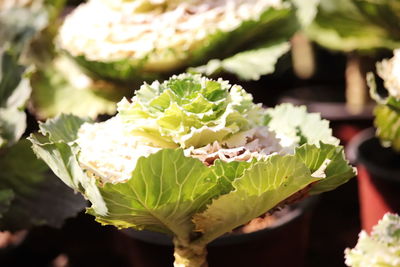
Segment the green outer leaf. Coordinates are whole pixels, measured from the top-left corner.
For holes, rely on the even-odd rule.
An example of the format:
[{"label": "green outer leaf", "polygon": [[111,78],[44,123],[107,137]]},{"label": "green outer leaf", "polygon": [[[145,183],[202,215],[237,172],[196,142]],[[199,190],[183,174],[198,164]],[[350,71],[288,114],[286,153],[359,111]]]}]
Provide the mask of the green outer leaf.
[{"label": "green outer leaf", "polygon": [[[9,99],[11,98],[19,84],[21,84],[22,76],[26,69],[26,67],[18,64],[18,57],[10,52],[6,51],[4,52],[0,51],[1,60],[0,65],[1,69],[0,76],[0,107],[18,107],[21,105],[14,105],[11,103],[9,103]],[[27,100],[25,98],[24,102]]]},{"label": "green outer leaf", "polygon": [[38,5],[36,4],[31,8],[27,7],[13,8],[5,10],[1,10],[0,15],[0,47],[10,48],[18,54],[22,53],[27,47],[37,33],[46,27],[48,20],[48,15],[46,11]]},{"label": "green outer leaf", "polygon": [[10,189],[0,189],[0,222],[1,220],[1,219],[8,210],[11,203],[14,198],[14,194],[12,190]]},{"label": "green outer leaf", "polygon": [[77,159],[77,154],[78,150],[76,146],[72,145],[70,146],[62,142],[54,143],[47,136],[45,137],[38,135],[32,135],[28,138],[33,144],[32,148],[36,155],[42,159],[50,168],[54,173],[57,176],[67,185],[71,188],[81,193],[93,204],[92,208],[95,209],[98,214],[107,214],[107,209],[97,187],[95,179],[89,179],[80,166]]},{"label": "green outer leaf", "polygon": [[301,160],[292,155],[281,156],[279,155],[270,156],[266,161],[257,163],[252,167],[245,171],[243,176],[235,180],[233,183],[235,190],[228,194],[222,196],[212,202],[203,213],[195,214],[193,221],[196,226],[196,230],[204,234],[194,243],[198,244],[206,244],[225,233],[230,231],[235,228],[246,223],[252,219],[263,214],[284,200],[313,182],[320,180],[321,178],[312,177],[310,171]]},{"label": "green outer leaf", "polygon": [[400,151],[400,104],[398,104],[397,109],[392,108],[391,106],[382,104],[378,104],[374,110],[375,117],[374,124],[377,129],[376,133],[379,138],[384,146],[390,146],[397,151]]},{"label": "green outer leaf", "polygon": [[100,216],[93,210],[88,210],[91,214],[97,216],[97,221],[106,224],[111,224],[121,227],[134,227],[140,229],[146,228],[150,230],[172,233],[183,240],[189,240],[189,234],[193,227],[191,216],[208,203],[216,195],[217,177],[213,176],[211,170],[196,159],[185,157],[182,149],[164,149],[146,158],[140,158],[130,180],[124,183],[116,184],[107,184],[99,189],[109,211],[106,216]]},{"label": "green outer leaf", "polygon": [[250,168],[256,161],[255,159],[251,162],[244,162],[234,161],[227,163],[217,159],[212,167],[212,170],[215,176],[218,177],[218,182],[220,190],[221,190],[221,194],[225,194],[231,192],[234,188],[232,182],[237,178],[242,176],[246,169]]},{"label": "green outer leaf", "polygon": [[57,117],[39,125],[41,131],[45,136],[32,134],[29,138],[33,145],[32,148],[38,157],[42,158],[54,173],[67,185],[76,191],[80,192],[89,200],[93,203],[93,208],[100,214],[105,214],[107,211],[105,204],[100,195],[95,179],[89,179],[80,166],[77,157],[79,149],[77,145],[73,143],[77,137],[78,128],[86,121],[84,119],[71,115],[62,114]]},{"label": "green outer leaf", "polygon": [[261,48],[241,52],[231,57],[221,60],[215,59],[211,60],[205,65],[193,68],[189,68],[189,72],[199,73],[203,73],[208,76],[217,74],[223,71],[237,75],[239,79],[246,80],[258,80],[263,75],[269,74],[274,72],[276,63],[280,57],[289,51],[291,45],[287,42],[281,42],[281,43]]},{"label": "green outer leaf", "polygon": [[306,144],[297,148],[295,153],[296,157],[300,158],[309,169],[313,173],[322,167],[321,166],[328,158],[329,162],[324,171],[325,177],[323,180],[319,181],[311,187],[310,194],[316,194],[332,190],[348,181],[348,180],[356,175],[356,169],[350,166],[347,160],[345,160],[343,148],[342,146],[337,146],[329,144],[320,143],[319,146]]},{"label": "green outer leaf", "polygon": [[11,108],[7,109],[0,108],[0,148],[6,145],[11,145],[18,141],[24,132],[26,128],[26,114],[22,111],[15,109]]},{"label": "green outer leaf", "polygon": [[73,142],[76,140],[79,127],[86,121],[73,115],[66,115],[62,114],[57,117],[39,125],[41,131],[45,136],[32,134],[29,139],[33,144],[32,148],[38,157],[42,158],[54,173],[67,185],[73,189],[82,193],[92,204],[97,213],[103,215],[107,213],[107,209],[98,189],[96,183],[96,179],[89,179],[85,172],[80,167],[77,156],[79,149]]},{"label": "green outer leaf", "polygon": [[190,61],[190,65],[194,66],[205,63],[211,59],[221,59],[235,55],[239,52],[243,52],[254,49],[288,40],[298,30],[300,26],[297,20],[293,9],[288,2],[288,6],[278,9],[271,7],[265,10],[258,21],[252,20],[245,21],[237,28],[230,32],[225,32],[219,31],[208,38],[207,44],[192,52],[192,57]]},{"label": "green outer leaf", "polygon": [[[347,0],[321,0],[316,17],[313,22],[306,30],[309,37],[321,45],[327,48],[347,52],[358,50],[369,52],[380,48],[393,49],[400,46],[400,37],[398,28],[396,34],[393,30],[398,24],[398,15],[396,20],[388,23],[388,19],[393,18],[392,14],[396,11],[389,8],[389,3],[397,2],[389,0],[387,1]],[[385,9],[385,13],[381,12],[379,5],[387,5]]]},{"label": "green outer leaf", "polygon": [[377,1],[373,0],[357,0],[353,2],[357,7],[361,14],[363,14],[366,18],[366,19],[384,29],[388,34],[392,38],[399,40],[400,36],[400,30],[398,26],[400,23],[400,5],[399,1],[393,0],[381,0]]},{"label": "green outer leaf", "polygon": [[[125,88],[121,88],[101,81],[96,82],[91,79],[87,87],[81,88],[76,87],[70,80],[77,80],[87,78],[75,65],[63,58],[56,59],[64,65],[58,66],[54,64],[49,66],[44,70],[40,70],[34,73],[30,81],[33,89],[32,96],[32,102],[36,115],[42,118],[48,118],[56,116],[61,113],[66,112],[72,113],[78,116],[87,116],[94,119],[101,114],[106,114],[113,115],[116,111],[116,102],[122,98],[126,92]],[[70,73],[72,77],[65,77],[65,71]],[[58,68],[67,68],[62,71]]]},{"label": "green outer leaf", "polygon": [[312,22],[316,15],[318,10],[318,5],[320,1],[321,0],[306,0],[308,1],[300,0],[291,0],[291,2],[295,5],[296,9],[297,16],[302,26],[304,27],[308,25]]},{"label": "green outer leaf", "polygon": [[49,140],[53,142],[63,142],[68,143],[76,140],[77,138],[78,131],[82,124],[83,124],[89,120],[72,115],[62,114],[54,118],[48,120],[44,123],[39,123],[40,130],[44,135],[48,135]]},{"label": "green outer leaf", "polygon": [[328,144],[337,145],[339,144],[339,140],[332,136],[332,131],[329,127],[329,121],[322,119],[318,113],[307,113],[305,106],[294,106],[290,104],[282,104],[272,108],[267,109],[267,120],[266,124],[271,130],[275,131],[278,135],[282,135],[290,138],[296,140],[299,144],[305,143],[317,145],[321,142]]},{"label": "green outer leaf", "polygon": [[18,57],[9,51],[0,52],[1,61],[0,64],[1,69],[0,74],[0,148],[6,145],[11,145],[18,141],[26,129],[26,115],[23,110],[25,104],[30,95],[31,91],[27,78],[23,76],[26,70],[26,67],[19,64],[18,61]]},{"label": "green outer leaf", "polygon": [[84,68],[86,73],[96,79],[103,79],[112,81],[117,82],[124,82],[128,84],[134,83],[139,84],[144,81],[151,81],[159,79],[165,76],[161,74],[149,73],[142,70],[145,59],[141,62],[138,62],[126,59],[110,62],[102,62],[90,60],[86,59],[85,56],[81,56],[75,57],[69,56],[72,58],[81,66]]},{"label": "green outer leaf", "polygon": [[4,191],[8,191],[7,200],[9,203],[9,207],[0,220],[0,230],[17,230],[29,228],[33,226],[46,224],[56,227],[60,227],[66,218],[74,216],[84,208],[86,203],[81,196],[73,193],[72,190],[66,187],[55,176],[51,175],[47,166],[35,156],[30,147],[30,142],[26,140],[22,140],[8,149],[0,157],[0,193]]}]

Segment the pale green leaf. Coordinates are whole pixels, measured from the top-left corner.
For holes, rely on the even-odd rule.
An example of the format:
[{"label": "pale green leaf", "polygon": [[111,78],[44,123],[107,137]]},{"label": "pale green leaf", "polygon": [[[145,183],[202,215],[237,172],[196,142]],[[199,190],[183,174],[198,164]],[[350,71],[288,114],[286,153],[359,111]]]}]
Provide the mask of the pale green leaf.
[{"label": "pale green leaf", "polygon": [[388,105],[378,104],[374,110],[375,117],[374,124],[377,129],[376,133],[382,142],[383,146],[391,146],[394,150],[400,151],[400,103],[397,110]]},{"label": "pale green leaf", "polygon": [[231,57],[221,60],[214,59],[209,61],[206,65],[192,68],[188,71],[207,74],[207,76],[214,75],[222,71],[237,75],[239,79],[246,80],[259,80],[262,75],[270,74],[274,72],[276,63],[280,57],[289,51],[291,45],[287,42],[284,42],[261,48],[241,52]]},{"label": "pale green leaf", "polygon": [[72,115],[62,114],[55,118],[47,120],[45,123],[40,123],[39,125],[41,133],[46,136],[47,135],[52,142],[59,142],[61,141],[66,143],[74,141],[77,137],[78,131],[81,125],[89,120]]},{"label": "pale green leaf", "polygon": [[315,17],[317,13],[317,8],[320,1],[321,0],[306,0],[308,1],[300,0],[291,0],[296,8],[296,12],[299,20],[303,27],[307,26],[308,25],[312,22]]},{"label": "pale green leaf", "polygon": [[264,113],[260,105],[254,104],[252,96],[241,87],[237,85],[232,85],[222,79],[214,80],[195,74],[184,73],[170,78],[162,83],[156,82],[142,85],[130,102],[124,99],[118,104],[118,115],[126,126],[132,129],[131,134],[142,137],[145,143],[165,147],[175,147],[179,146],[186,148],[191,146],[200,147],[216,141],[221,141],[230,135],[250,128],[262,122]]},{"label": "pale green leaf", "polygon": [[358,50],[364,50],[369,51],[381,48],[387,48],[392,49],[400,46],[400,32],[397,26],[399,24],[398,11],[399,9],[397,1],[388,0],[380,1],[358,0],[321,0],[316,17],[311,25],[307,29],[308,36],[321,45],[331,49],[339,50],[347,52]]},{"label": "pale green leaf", "polygon": [[191,217],[200,210],[215,196],[217,185],[216,177],[212,175],[212,170],[196,159],[185,157],[182,150],[164,149],[148,157],[139,159],[130,179],[126,182],[117,184],[106,184],[99,189],[108,209],[107,215],[96,214],[96,210],[91,209],[90,213],[96,216],[98,221],[107,224],[112,224],[119,227],[134,227],[140,229],[146,229],[173,234],[184,240],[189,240],[189,234],[193,228]]},{"label": "pale green leaf", "polygon": [[8,51],[0,52],[0,141],[0,147],[6,145],[11,145],[17,141],[18,141],[24,132],[26,127],[26,115],[23,110],[25,104],[30,95],[31,91],[27,78],[23,76],[26,70],[26,67],[19,64],[17,56]]},{"label": "pale green leaf", "polygon": [[196,225],[196,231],[202,232],[202,236],[194,242],[202,244],[206,244],[225,233],[230,231],[237,227],[246,223],[252,219],[263,214],[277,205],[284,200],[308,185],[320,179],[311,176],[310,170],[305,166],[303,162],[294,156],[289,155],[285,156],[276,155],[270,157],[264,162],[258,162],[244,172],[243,176],[233,181],[234,190],[230,193],[222,196],[213,201],[204,212],[195,215],[193,220]]},{"label": "pale green leaf", "polygon": [[326,160],[330,160],[328,164],[324,169],[325,178],[323,180],[319,181],[311,187],[310,194],[316,194],[332,190],[348,181],[348,180],[356,175],[356,169],[350,166],[344,155],[343,147],[329,144],[320,143],[319,146],[306,144],[297,148],[296,149],[295,155],[300,158],[312,173],[320,169],[323,164]]},{"label": "pale green leaf", "polygon": [[47,118],[56,116],[62,112],[74,114],[80,116],[95,118],[101,114],[113,114],[116,110],[116,102],[123,97],[127,90],[102,81],[95,81],[84,74],[71,62],[65,58],[57,58],[44,70],[37,71],[31,78],[33,107],[37,115],[41,118]]},{"label": "pale green leaf", "polygon": [[7,109],[0,108],[0,139],[4,140],[2,144],[0,141],[0,148],[4,145],[11,145],[18,141],[24,132],[26,128],[26,114],[22,111],[15,109],[11,108]]},{"label": "pale green leaf", "polygon": [[0,221],[3,216],[8,210],[11,203],[14,197],[14,194],[12,190],[10,189],[0,189]]}]

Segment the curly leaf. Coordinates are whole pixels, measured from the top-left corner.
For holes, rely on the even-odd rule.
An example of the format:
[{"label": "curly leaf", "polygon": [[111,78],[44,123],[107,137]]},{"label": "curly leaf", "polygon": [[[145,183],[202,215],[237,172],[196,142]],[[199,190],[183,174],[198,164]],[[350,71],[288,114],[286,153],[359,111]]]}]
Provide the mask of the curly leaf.
[{"label": "curly leaf", "polygon": [[290,104],[280,104],[282,105],[267,109],[267,123],[268,127],[277,133],[277,134],[295,141],[300,144],[304,143],[317,145],[321,142],[328,144],[336,145],[340,142],[338,139],[332,136],[332,131],[329,127],[329,121],[322,119],[318,113],[307,113],[305,106],[299,106],[297,107]]},{"label": "curly leaf", "polygon": [[319,146],[306,144],[296,149],[295,155],[300,158],[309,169],[313,173],[320,169],[323,164],[328,160],[328,164],[324,169],[325,178],[323,180],[319,181],[311,187],[310,194],[316,194],[332,190],[348,181],[348,180],[356,175],[356,169],[350,166],[348,162],[344,157],[343,147],[329,144],[320,143]]}]

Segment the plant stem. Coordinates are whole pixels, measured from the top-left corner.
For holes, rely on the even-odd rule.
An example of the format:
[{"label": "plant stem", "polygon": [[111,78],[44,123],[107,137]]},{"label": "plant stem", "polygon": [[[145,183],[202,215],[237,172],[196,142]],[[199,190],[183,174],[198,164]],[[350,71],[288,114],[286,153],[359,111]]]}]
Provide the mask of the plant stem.
[{"label": "plant stem", "polygon": [[301,79],[309,79],[314,75],[315,71],[315,59],[314,50],[312,45],[310,41],[304,33],[298,33],[293,36],[292,41],[292,49],[291,51],[292,55],[292,59],[293,69],[297,77]]},{"label": "plant stem", "polygon": [[362,57],[356,54],[348,54],[345,77],[346,75],[346,102],[347,110],[352,114],[360,114],[366,106],[367,98],[367,89],[365,73],[363,70],[362,61]]},{"label": "plant stem", "polygon": [[205,246],[193,245],[195,244],[187,242],[177,239],[179,238],[174,238],[174,256],[175,258],[174,267],[209,267],[206,259],[207,251]]}]

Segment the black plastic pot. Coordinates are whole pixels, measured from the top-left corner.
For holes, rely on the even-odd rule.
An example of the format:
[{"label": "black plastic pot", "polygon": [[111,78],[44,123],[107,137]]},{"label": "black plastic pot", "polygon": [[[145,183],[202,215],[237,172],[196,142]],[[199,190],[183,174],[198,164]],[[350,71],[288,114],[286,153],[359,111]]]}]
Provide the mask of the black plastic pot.
[{"label": "black plastic pot", "polygon": [[358,134],[351,143],[348,149],[350,156],[356,158],[358,171],[358,182],[361,218],[362,228],[369,232],[378,221],[387,212],[391,212],[400,213],[400,154],[389,148],[383,147],[378,139],[374,137],[374,129],[368,129]]},{"label": "black plastic pot", "polygon": [[[293,209],[281,218],[272,226],[268,228],[254,232],[245,234],[232,234],[221,237],[209,244],[208,249],[208,262],[210,267],[223,267],[227,266],[232,267],[265,266],[276,267],[280,266],[291,267],[298,267],[305,266],[305,259],[308,243],[308,237],[311,212],[316,202],[316,197],[311,197],[293,206]],[[173,250],[171,238],[162,234],[145,231],[123,230],[127,235],[146,244],[147,249],[151,249],[154,253],[148,253],[142,249],[141,258],[132,257],[132,266],[145,267],[159,267],[172,266],[173,262],[172,253]]]}]

